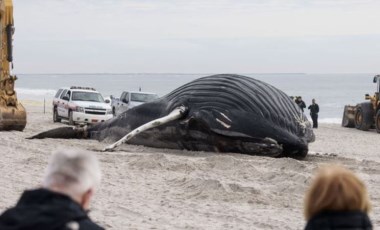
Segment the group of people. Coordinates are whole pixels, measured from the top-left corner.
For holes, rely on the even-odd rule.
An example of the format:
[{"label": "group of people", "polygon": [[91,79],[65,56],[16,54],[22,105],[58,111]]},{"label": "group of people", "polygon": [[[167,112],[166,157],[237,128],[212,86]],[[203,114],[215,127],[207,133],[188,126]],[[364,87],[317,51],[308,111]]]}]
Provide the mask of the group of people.
[{"label": "group of people", "polygon": [[[310,111],[310,115],[312,119],[313,123],[313,128],[318,128],[318,120],[319,106],[316,102],[315,99],[312,99],[312,103],[308,108]],[[303,101],[301,96],[296,96],[298,97],[292,98],[295,102],[300,108],[302,111],[303,113],[306,106],[306,105],[304,101]]]},{"label": "group of people", "polygon": [[[5,211],[0,217],[0,230],[7,230],[61,230],[99,230],[103,228],[93,222],[87,215],[95,189],[99,185],[101,174],[98,161],[93,153],[81,151],[65,151],[57,151],[50,160],[43,181],[42,188],[25,191],[15,206]],[[367,230],[372,229],[372,224],[367,214],[371,208],[369,197],[364,184],[354,173],[340,166],[325,166],[319,170],[307,192],[305,198],[304,214],[307,221],[305,230],[321,230],[346,229]]]}]

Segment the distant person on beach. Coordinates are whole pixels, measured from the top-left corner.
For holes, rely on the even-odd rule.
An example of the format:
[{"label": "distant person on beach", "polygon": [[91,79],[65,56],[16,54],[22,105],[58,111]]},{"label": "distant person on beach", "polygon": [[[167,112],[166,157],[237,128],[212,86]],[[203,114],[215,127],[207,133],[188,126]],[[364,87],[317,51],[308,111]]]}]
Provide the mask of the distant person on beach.
[{"label": "distant person on beach", "polygon": [[315,103],[315,99],[312,99],[312,104],[307,108],[310,110],[310,114],[313,122],[313,128],[318,128],[318,119],[319,107],[317,103]]},{"label": "distant person on beach", "polygon": [[301,96],[297,96],[295,101],[297,105],[301,108],[302,112],[304,112],[304,110],[306,107],[306,105],[304,101],[303,101]]},{"label": "distant person on beach", "polygon": [[304,212],[307,223],[305,230],[325,230],[344,229],[367,230],[372,229],[372,225],[368,216],[371,206],[368,194],[364,184],[354,173],[347,169],[336,165],[334,166],[325,166],[319,170],[305,197]]},{"label": "distant person on beach", "polygon": [[5,211],[0,217],[0,229],[5,230],[37,229],[46,230],[64,230],[102,230],[103,228],[92,222],[87,214],[94,191],[95,187],[99,184],[101,175],[98,161],[94,154],[82,151],[65,151],[57,151],[50,160],[43,181],[43,187],[38,189],[24,191],[16,206]]}]

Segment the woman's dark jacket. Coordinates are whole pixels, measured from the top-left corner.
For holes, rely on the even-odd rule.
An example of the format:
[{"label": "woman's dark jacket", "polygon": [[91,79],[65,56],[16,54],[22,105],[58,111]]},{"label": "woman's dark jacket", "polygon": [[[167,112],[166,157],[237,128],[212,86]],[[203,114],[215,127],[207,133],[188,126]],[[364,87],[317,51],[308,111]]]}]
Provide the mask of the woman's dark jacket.
[{"label": "woman's dark jacket", "polygon": [[347,212],[324,212],[317,215],[311,218],[306,225],[305,230],[372,230],[372,225],[370,220],[367,214],[359,211],[349,211]]}]

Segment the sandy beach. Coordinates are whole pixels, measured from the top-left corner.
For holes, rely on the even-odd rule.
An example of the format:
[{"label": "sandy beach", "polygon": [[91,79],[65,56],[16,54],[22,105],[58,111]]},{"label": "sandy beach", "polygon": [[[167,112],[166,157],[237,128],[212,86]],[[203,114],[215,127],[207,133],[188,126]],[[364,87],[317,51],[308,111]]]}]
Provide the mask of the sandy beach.
[{"label": "sandy beach", "polygon": [[[303,160],[284,158],[277,159],[237,154],[222,154],[150,148],[141,146],[124,145],[115,152],[106,153],[93,151],[100,160],[103,174],[102,183],[95,196],[90,215],[93,220],[108,229],[285,229],[303,229],[305,222],[303,215],[303,198],[315,170],[323,164],[332,163],[341,164],[356,172],[367,186],[373,206],[370,217],[376,229],[380,224],[380,152],[379,143],[380,135],[373,131],[367,132],[343,128],[336,124],[321,124],[319,129],[315,129],[316,141],[310,145],[310,154]],[[0,132],[0,143],[1,154],[0,163],[0,212],[14,205],[24,190],[39,187],[48,159],[56,148],[77,148],[91,150],[100,150],[107,144],[91,140],[61,140],[55,139],[29,140],[25,138],[42,131],[65,125],[61,123],[53,123],[50,107],[43,113],[43,105],[38,102],[27,101],[23,102],[28,112],[28,124],[23,132]]]}]

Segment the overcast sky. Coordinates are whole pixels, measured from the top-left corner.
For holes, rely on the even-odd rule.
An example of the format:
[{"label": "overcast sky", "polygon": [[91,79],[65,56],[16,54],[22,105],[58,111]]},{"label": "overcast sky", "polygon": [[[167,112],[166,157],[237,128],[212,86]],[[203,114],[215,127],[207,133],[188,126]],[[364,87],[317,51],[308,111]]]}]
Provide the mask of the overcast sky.
[{"label": "overcast sky", "polygon": [[372,0],[224,0],[14,0],[14,12],[16,32],[14,38],[15,73],[203,73],[367,73],[380,72],[380,1]]}]

